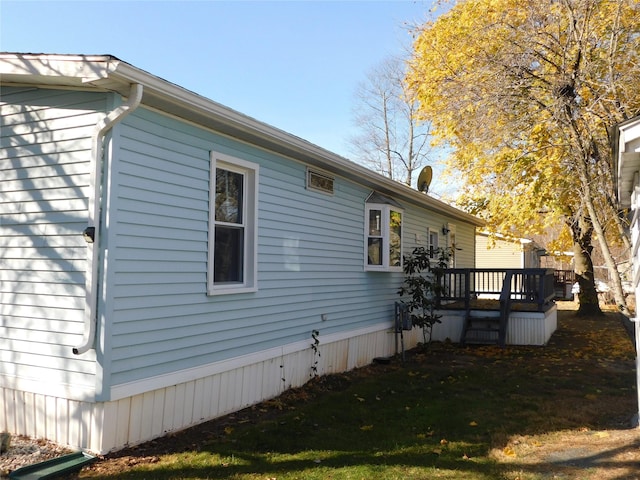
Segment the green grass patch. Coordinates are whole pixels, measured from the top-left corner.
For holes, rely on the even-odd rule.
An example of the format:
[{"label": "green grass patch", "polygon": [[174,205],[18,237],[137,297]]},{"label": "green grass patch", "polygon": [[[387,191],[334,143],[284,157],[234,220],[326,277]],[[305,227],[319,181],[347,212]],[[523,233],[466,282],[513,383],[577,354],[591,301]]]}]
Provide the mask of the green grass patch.
[{"label": "green grass patch", "polygon": [[[554,432],[580,432],[619,427],[635,412],[633,353],[630,341],[613,315],[585,324],[564,312],[559,330],[547,347],[463,347],[436,343],[427,351],[414,350],[405,364],[375,365],[344,374],[317,378],[301,389],[293,390],[274,400],[176,435],[109,456],[81,473],[81,478],[110,479],[236,479],[240,480],[345,479],[534,479],[553,478],[540,469],[544,461],[532,461],[537,442],[548,442]],[[598,329],[606,329],[606,335],[597,335]]]}]

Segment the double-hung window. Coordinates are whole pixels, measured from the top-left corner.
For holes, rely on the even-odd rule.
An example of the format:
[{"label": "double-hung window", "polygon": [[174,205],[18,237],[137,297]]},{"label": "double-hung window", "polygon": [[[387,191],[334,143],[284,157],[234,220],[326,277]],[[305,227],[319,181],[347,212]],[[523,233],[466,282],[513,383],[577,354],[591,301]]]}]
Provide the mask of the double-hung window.
[{"label": "double-hung window", "polygon": [[213,295],[217,294],[249,292],[257,290],[257,229],[258,165],[231,157],[227,155],[211,152],[211,162],[209,231],[209,247],[207,289],[208,294]]},{"label": "double-hung window", "polygon": [[394,205],[379,203],[366,203],[365,214],[365,256],[366,260],[365,269],[372,271],[402,271],[402,232],[403,210]]}]

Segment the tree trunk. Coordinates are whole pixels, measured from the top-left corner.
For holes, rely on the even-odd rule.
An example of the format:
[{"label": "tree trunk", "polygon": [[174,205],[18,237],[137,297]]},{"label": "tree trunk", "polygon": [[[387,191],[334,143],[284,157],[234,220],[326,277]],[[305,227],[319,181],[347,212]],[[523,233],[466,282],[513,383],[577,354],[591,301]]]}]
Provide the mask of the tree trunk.
[{"label": "tree trunk", "polygon": [[602,315],[595,285],[595,279],[593,266],[591,255],[593,248],[591,241],[593,231],[591,221],[579,212],[570,227],[571,227],[574,244],[574,267],[577,281],[580,288],[578,295],[579,303],[578,316],[585,316]]},{"label": "tree trunk", "polygon": [[621,276],[612,253],[603,228],[596,211],[590,191],[585,196],[585,201],[592,223],[596,237],[599,243],[600,249],[603,255],[607,269],[609,273],[609,277],[615,302],[618,308],[623,315],[630,317],[631,313],[627,305],[626,298],[623,290]]},{"label": "tree trunk", "polygon": [[[602,314],[599,304],[595,283],[594,269],[591,254],[593,249],[592,238],[594,233],[599,243],[613,286],[614,297],[622,312],[628,315],[620,276],[602,225],[597,214],[592,186],[594,179],[599,177],[595,163],[602,162],[597,143],[593,137],[585,137],[585,131],[581,130],[577,120],[580,107],[572,101],[567,101],[564,108],[570,133],[577,150],[583,153],[583,158],[574,164],[582,186],[582,204],[574,219],[573,230],[575,270],[581,290],[579,296],[580,300],[579,315]],[[579,50],[576,65],[580,63],[581,55]],[[583,294],[583,282],[586,290]]]}]

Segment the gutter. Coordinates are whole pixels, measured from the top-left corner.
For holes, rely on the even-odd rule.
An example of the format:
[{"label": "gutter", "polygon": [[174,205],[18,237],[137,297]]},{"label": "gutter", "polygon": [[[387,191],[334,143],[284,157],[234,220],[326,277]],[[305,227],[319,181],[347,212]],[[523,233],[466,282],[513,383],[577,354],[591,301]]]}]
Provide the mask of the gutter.
[{"label": "gutter", "polygon": [[143,86],[138,83],[130,84],[130,90],[127,102],[108,113],[95,127],[92,142],[92,160],[94,168],[91,172],[90,181],[93,188],[88,200],[88,225],[83,234],[88,245],[87,262],[87,271],[91,273],[86,278],[86,298],[84,316],[84,329],[83,338],[80,345],[71,349],[75,355],[83,354],[94,347],[97,318],[98,272],[100,235],[101,185],[101,176],[104,141],[107,132],[112,129],[115,124],[119,122],[136,109],[141,103],[143,91]]}]

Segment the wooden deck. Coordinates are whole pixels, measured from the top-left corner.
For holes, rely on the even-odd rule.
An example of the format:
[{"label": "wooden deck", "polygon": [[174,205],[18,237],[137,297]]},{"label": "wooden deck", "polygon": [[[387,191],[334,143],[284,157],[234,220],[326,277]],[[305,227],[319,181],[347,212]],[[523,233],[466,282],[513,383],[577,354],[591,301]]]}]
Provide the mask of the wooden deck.
[{"label": "wooden deck", "polygon": [[545,313],[554,306],[554,271],[549,269],[459,269],[445,269],[440,278],[441,286],[437,301],[439,311],[461,311],[464,319],[460,343],[496,343],[501,346],[505,346],[512,312],[521,314],[539,313],[546,317]]},{"label": "wooden deck", "polygon": [[[477,299],[469,299],[468,303],[470,310],[493,311],[500,311],[500,299]],[[529,303],[519,303],[515,300],[511,305],[511,311],[535,312],[540,310],[537,304]],[[445,304],[440,305],[440,310],[466,310],[466,301],[460,300]],[[546,311],[554,306],[555,302],[551,301],[545,305],[542,311]]]}]

